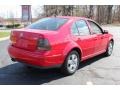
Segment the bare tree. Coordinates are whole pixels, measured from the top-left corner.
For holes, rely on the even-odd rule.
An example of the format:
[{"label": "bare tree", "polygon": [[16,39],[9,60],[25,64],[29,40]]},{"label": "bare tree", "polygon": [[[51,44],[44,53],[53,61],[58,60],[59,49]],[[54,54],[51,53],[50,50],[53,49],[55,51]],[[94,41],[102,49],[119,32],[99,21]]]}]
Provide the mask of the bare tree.
[{"label": "bare tree", "polygon": [[97,6],[97,19],[98,23],[102,24],[100,23],[102,23],[101,14],[101,10],[102,10],[101,6]]},{"label": "bare tree", "polygon": [[51,16],[55,14],[56,15],[61,15],[64,16],[62,15],[69,16],[73,15],[73,7],[74,9],[73,5],[44,5],[44,11],[46,16]]},{"label": "bare tree", "polygon": [[107,8],[107,24],[108,24],[112,23],[112,11],[113,5],[108,5]]},{"label": "bare tree", "polygon": [[91,18],[92,19],[94,15],[94,6],[92,5],[89,6],[88,18]]},{"label": "bare tree", "polygon": [[118,6],[118,20],[120,23],[120,6]]},{"label": "bare tree", "polygon": [[36,11],[38,17],[41,17],[41,15],[44,16],[51,16],[55,15],[60,16],[79,16],[86,17],[96,20],[98,23],[103,24],[107,23],[108,24],[112,23],[112,21],[116,20],[120,22],[120,6],[106,5],[44,5],[43,8],[43,12],[41,13],[40,14],[38,9],[38,12]]}]

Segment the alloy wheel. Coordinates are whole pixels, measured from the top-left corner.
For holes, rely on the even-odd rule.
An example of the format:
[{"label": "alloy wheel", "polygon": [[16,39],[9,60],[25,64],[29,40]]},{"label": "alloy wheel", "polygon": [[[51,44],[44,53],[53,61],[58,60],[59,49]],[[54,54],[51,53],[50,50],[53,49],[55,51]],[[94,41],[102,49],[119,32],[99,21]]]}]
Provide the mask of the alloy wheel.
[{"label": "alloy wheel", "polygon": [[68,56],[68,58],[67,69],[70,70],[68,71],[72,73],[73,72],[77,69],[78,65],[78,60],[79,60],[77,55],[76,54],[72,54]]}]

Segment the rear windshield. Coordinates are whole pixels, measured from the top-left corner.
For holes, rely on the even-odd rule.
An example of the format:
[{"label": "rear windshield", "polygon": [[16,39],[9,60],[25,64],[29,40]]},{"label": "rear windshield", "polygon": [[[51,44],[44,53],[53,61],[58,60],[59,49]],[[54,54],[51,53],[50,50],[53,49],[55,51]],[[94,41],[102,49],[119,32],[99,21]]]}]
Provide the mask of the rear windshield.
[{"label": "rear windshield", "polygon": [[42,19],[41,19],[38,21],[28,26],[27,27],[27,28],[32,29],[46,30],[56,30],[66,22],[67,22],[68,19],[62,18],[44,18]]}]

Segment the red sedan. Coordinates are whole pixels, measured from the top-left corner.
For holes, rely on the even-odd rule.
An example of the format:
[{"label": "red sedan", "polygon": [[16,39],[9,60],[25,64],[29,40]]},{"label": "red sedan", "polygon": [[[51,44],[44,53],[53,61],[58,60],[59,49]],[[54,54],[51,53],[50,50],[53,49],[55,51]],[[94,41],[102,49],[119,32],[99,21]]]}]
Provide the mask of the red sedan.
[{"label": "red sedan", "polygon": [[16,61],[32,66],[44,68],[56,67],[60,67],[62,72],[65,74],[70,75],[74,73],[75,73],[79,66],[79,63],[87,59],[103,53],[109,57],[112,53],[114,41],[112,35],[107,32],[109,31],[104,30],[95,22],[93,20],[81,17],[76,17],[62,16],[60,17],[49,17],[41,19],[38,21],[22,29],[18,29],[11,31],[11,36],[10,38],[11,42],[8,48],[8,50],[9,54],[12,59],[12,61]]}]

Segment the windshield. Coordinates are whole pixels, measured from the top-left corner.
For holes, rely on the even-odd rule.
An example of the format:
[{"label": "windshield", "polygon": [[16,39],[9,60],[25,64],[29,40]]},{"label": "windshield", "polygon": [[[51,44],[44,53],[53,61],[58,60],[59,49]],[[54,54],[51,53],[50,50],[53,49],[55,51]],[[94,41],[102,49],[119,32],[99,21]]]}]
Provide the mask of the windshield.
[{"label": "windshield", "polygon": [[41,19],[38,21],[28,26],[27,27],[27,28],[32,29],[46,30],[56,30],[66,22],[67,22],[68,19],[62,18],[44,18],[42,19]]}]

